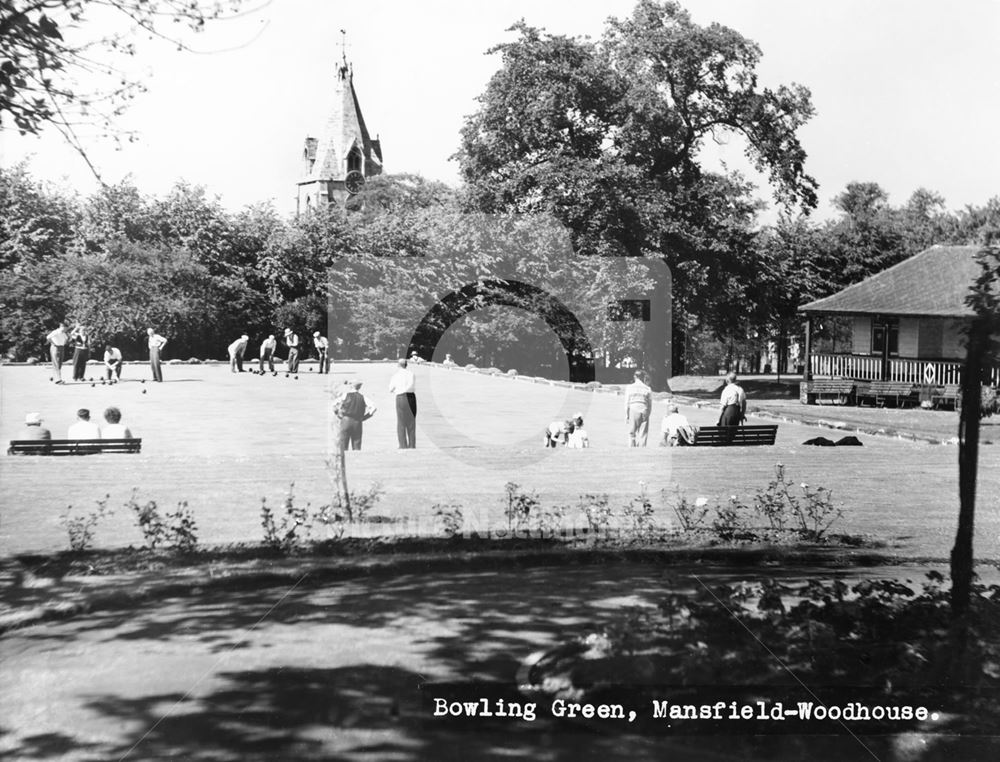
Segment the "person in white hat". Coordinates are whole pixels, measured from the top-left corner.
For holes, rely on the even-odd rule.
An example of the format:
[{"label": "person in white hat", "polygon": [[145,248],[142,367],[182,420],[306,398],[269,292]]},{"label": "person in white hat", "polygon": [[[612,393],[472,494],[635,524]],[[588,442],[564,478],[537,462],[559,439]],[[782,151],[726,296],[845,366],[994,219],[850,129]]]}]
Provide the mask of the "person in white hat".
[{"label": "person in white hat", "polygon": [[248,343],[249,337],[244,332],[241,337],[232,342],[228,347],[228,352],[230,360],[231,373],[244,373],[243,363],[243,359]]},{"label": "person in white hat", "polygon": [[51,432],[47,429],[41,426],[42,422],[42,418],[40,414],[36,412],[31,412],[26,415],[24,428],[20,431],[15,439],[24,440],[51,440]]},{"label": "person in white hat", "polygon": [[284,332],[284,339],[285,343],[288,348],[287,365],[287,371],[291,373],[297,373],[299,360],[299,338],[290,328],[286,328]]},{"label": "person in white hat", "polygon": [[329,344],[329,340],[321,335],[319,331],[313,333],[313,341],[319,361],[319,373],[329,373],[329,361],[328,356]]}]

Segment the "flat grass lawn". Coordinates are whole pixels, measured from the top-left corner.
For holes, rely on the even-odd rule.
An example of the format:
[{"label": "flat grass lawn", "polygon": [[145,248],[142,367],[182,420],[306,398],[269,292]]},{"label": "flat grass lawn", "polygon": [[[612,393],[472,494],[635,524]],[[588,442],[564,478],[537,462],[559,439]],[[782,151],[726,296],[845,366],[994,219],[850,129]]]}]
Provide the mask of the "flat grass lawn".
[{"label": "flat grass lawn", "polygon": [[[373,511],[398,523],[373,525],[360,531],[438,532],[433,513],[437,504],[461,505],[468,528],[504,527],[502,498],[507,481],[537,492],[543,508],[569,505],[569,525],[584,522],[576,507],[582,493],[608,493],[619,507],[638,495],[641,481],[653,497],[660,522],[675,521],[659,497],[662,490],[725,500],[734,493],[748,498],[771,478],[775,463],[782,462],[793,480],[830,488],[847,513],[836,530],[870,534],[890,542],[900,554],[945,557],[950,549],[957,512],[957,448],[862,435],[863,448],[803,448],[802,441],[824,432],[808,426],[781,422],[776,447],[671,449],[627,449],[622,397],[420,364],[416,367],[418,403],[417,450],[397,451],[394,404],[386,388],[395,367],[391,363],[338,364],[325,378],[304,364],[297,377],[232,375],[226,365],[166,365],[164,384],[151,384],[145,365],[127,365],[121,385],[51,384],[47,367],[4,367],[0,369],[0,439],[14,438],[27,411],[39,411],[56,438],[63,438],[79,407],[88,407],[97,418],[109,404],[121,407],[125,421],[144,442],[141,455],[102,455],[68,458],[0,457],[0,555],[66,549],[68,539],[59,518],[69,504],[85,513],[104,497],[116,511],[97,527],[94,543],[101,548],[142,543],[131,512],[123,507],[135,488],[140,504],[153,499],[163,511],[184,500],[195,514],[201,543],[259,542],[261,499],[278,510],[292,483],[295,503],[316,508],[329,502],[330,402],[334,387],[357,378],[378,413],[365,424],[364,450],[347,454],[350,488],[361,492],[377,481],[386,493]],[[982,448],[976,545],[979,557],[996,558],[1000,527],[1000,447]],[[540,443],[546,423],[580,412],[593,444],[590,450],[544,450]],[[716,410],[682,407],[694,424],[714,424]],[[667,403],[655,402],[651,445]]]}]

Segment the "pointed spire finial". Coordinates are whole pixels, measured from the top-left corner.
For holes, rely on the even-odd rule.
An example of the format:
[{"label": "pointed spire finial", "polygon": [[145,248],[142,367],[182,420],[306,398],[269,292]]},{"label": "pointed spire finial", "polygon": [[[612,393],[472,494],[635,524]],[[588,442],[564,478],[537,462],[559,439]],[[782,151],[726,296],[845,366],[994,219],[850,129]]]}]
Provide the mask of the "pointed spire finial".
[{"label": "pointed spire finial", "polygon": [[342,62],[338,68],[338,72],[341,79],[347,78],[350,70],[346,56],[346,37],[347,33],[345,29],[339,29],[342,37]]}]

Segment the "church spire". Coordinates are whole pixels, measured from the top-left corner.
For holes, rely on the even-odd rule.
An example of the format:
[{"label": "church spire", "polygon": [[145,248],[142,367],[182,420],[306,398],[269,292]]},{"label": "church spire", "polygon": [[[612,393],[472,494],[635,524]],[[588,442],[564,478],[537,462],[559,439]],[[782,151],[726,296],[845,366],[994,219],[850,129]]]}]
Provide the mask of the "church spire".
[{"label": "church spire", "polygon": [[312,208],[321,208],[332,203],[342,203],[359,190],[366,178],[382,173],[382,157],[380,140],[371,138],[363,117],[353,82],[353,68],[346,58],[346,30],[341,29],[341,58],[336,67],[336,76],[333,83],[330,115],[319,138],[306,137],[304,154],[304,177],[298,182],[297,211],[301,214]]}]

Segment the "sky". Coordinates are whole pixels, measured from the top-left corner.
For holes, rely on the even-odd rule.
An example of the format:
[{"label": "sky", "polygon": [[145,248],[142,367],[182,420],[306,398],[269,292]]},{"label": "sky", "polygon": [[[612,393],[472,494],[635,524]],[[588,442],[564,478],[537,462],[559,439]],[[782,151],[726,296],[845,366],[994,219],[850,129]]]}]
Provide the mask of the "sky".
[{"label": "sky", "polygon": [[[254,12],[209,26],[207,32],[186,38],[198,52],[178,52],[174,46],[140,39],[135,63],[147,86],[123,118],[122,127],[137,131],[138,140],[117,151],[108,140],[86,139],[86,149],[108,183],[130,176],[142,192],[163,196],[178,179],[202,186],[231,210],[270,200],[280,213],[293,213],[303,139],[320,132],[331,102],[335,68],[341,57],[341,29],[347,30],[347,57],[353,64],[355,86],[369,131],[381,137],[386,171],[413,173],[457,185],[459,168],[450,158],[458,148],[460,128],[500,61],[484,51],[514,37],[505,30],[520,18],[553,33],[599,37],[609,16],[628,16],[634,0],[514,0],[480,3],[451,0],[371,0],[349,3],[338,0],[273,0]],[[722,23],[761,46],[760,84],[772,87],[797,81],[811,90],[816,115],[799,133],[808,155],[807,169],[820,183],[820,220],[834,215],[830,201],[851,181],[875,181],[888,191],[892,205],[901,205],[921,186],[942,194],[951,210],[982,204],[1000,193],[1000,152],[994,139],[1000,125],[1000,94],[995,57],[1000,45],[1000,0],[877,0],[688,0],[684,4],[697,24]],[[54,132],[24,137],[5,130],[0,133],[0,164],[7,167],[27,157],[33,176],[89,194],[97,184],[83,161]],[[764,178],[753,175],[737,140],[706,150],[705,163],[742,170],[761,184],[760,197],[770,199]],[[774,209],[763,214],[762,222],[774,221]]]}]

